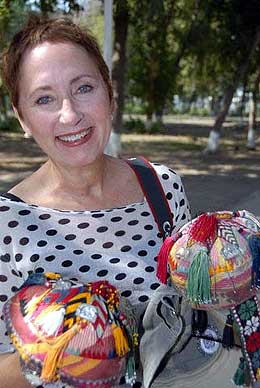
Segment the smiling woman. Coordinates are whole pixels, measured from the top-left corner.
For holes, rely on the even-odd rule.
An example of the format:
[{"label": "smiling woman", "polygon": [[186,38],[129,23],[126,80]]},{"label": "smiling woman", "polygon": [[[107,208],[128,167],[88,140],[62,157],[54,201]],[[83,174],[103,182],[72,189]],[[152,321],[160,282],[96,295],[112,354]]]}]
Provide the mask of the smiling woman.
[{"label": "smiling woman", "polygon": [[[108,156],[104,152],[111,130],[111,119],[115,106],[108,69],[95,41],[88,32],[84,31],[67,19],[43,19],[33,15],[28,22],[15,36],[3,56],[3,77],[9,90],[16,115],[25,133],[30,134],[49,158],[38,170],[0,197],[0,310],[20,288],[32,272],[38,275],[51,272],[60,274],[68,279],[72,286],[77,281],[86,284],[106,279],[115,287],[130,306],[129,311],[139,322],[152,296],[160,286],[155,273],[157,256],[162,240],[154,214],[144,196],[143,189],[128,161]],[[173,223],[173,231],[176,231],[190,219],[190,210],[181,179],[176,172],[163,165],[156,163],[150,165],[159,186],[165,194],[165,203]],[[21,373],[18,356],[14,354],[0,358],[0,372],[1,388],[29,386]],[[47,339],[51,345],[46,359],[59,366],[58,357],[69,338],[77,345],[77,339],[71,339],[72,331],[66,331],[64,326],[58,337]],[[11,352],[10,341],[5,332],[5,322],[0,319],[0,352]],[[119,353],[122,345],[122,330],[118,325],[122,316],[116,318],[117,325],[112,337]],[[63,383],[44,381],[45,387],[69,386],[67,382]],[[72,386],[84,388],[92,388],[91,384],[85,381],[77,385],[75,381]],[[106,384],[100,380],[94,387],[112,387],[112,381]],[[103,354],[103,345],[92,350]],[[78,347],[71,357],[81,356]],[[141,387],[143,383],[137,381],[134,387]],[[111,346],[110,338],[103,342]],[[61,307],[71,308],[67,302]],[[48,368],[52,363],[46,362]],[[98,367],[95,376],[99,375]]]}]

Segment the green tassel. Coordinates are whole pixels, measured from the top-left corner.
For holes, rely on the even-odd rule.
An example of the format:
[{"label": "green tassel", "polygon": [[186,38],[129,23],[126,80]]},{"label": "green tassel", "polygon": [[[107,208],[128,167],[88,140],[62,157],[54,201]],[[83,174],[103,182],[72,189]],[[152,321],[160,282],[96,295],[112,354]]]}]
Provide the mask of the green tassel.
[{"label": "green tassel", "polygon": [[233,381],[236,386],[244,386],[245,384],[245,361],[243,357],[242,358],[241,356],[239,365],[238,367],[233,378]]},{"label": "green tassel", "polygon": [[129,353],[128,355],[126,369],[125,379],[126,383],[131,385],[131,386],[135,383],[136,379],[135,364],[134,355]]},{"label": "green tassel", "polygon": [[209,271],[209,257],[206,248],[202,248],[198,254],[195,257],[191,264],[188,272],[187,289],[187,297],[190,302],[197,305],[200,304],[204,304],[211,303],[211,294],[210,289],[211,285]]}]

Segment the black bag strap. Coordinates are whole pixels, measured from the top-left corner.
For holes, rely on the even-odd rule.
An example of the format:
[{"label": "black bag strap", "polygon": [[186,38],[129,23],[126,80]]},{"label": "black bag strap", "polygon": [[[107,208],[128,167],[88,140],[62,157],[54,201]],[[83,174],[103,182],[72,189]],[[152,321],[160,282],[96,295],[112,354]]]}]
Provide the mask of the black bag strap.
[{"label": "black bag strap", "polygon": [[171,235],[173,228],[173,220],[172,213],[170,208],[162,186],[160,181],[155,170],[149,161],[140,155],[138,158],[128,159],[127,162],[134,171],[141,186],[143,192],[147,200],[159,230],[162,235],[164,241],[166,237]]}]

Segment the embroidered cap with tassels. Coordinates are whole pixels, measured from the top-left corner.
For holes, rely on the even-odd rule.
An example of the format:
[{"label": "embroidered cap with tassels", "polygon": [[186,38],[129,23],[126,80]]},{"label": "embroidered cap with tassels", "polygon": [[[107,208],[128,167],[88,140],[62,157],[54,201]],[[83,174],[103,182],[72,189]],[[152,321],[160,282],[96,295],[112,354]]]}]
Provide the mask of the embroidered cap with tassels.
[{"label": "embroidered cap with tassels", "polygon": [[166,283],[167,275],[167,270],[174,285],[187,299],[195,308],[206,309],[226,309],[236,305],[254,295],[255,289],[260,283],[260,238],[258,234],[260,230],[260,225],[257,219],[251,214],[245,211],[230,212],[226,210],[212,213],[204,213],[187,224],[176,234],[165,240],[159,253],[158,258],[157,276],[161,282]]},{"label": "embroidered cap with tassels", "polygon": [[129,321],[121,307],[118,292],[110,283],[103,281],[84,284],[72,284],[69,280],[65,280],[56,274],[49,273],[45,275],[32,274],[23,287],[4,305],[4,315],[8,332],[23,361],[23,370],[28,380],[39,384],[50,383],[59,386],[60,382],[77,388],[109,388],[117,384],[121,376],[125,374],[127,382],[132,386],[135,380],[134,349],[137,344],[136,324],[133,320]]}]

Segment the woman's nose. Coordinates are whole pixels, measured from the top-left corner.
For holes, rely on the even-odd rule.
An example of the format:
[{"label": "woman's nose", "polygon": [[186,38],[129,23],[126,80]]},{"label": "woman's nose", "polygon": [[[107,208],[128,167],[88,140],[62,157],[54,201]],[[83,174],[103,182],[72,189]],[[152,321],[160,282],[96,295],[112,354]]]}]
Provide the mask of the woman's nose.
[{"label": "woman's nose", "polygon": [[73,102],[69,99],[64,99],[62,103],[62,104],[60,112],[60,122],[63,124],[75,125],[82,119],[83,115],[83,113],[79,111]]}]

